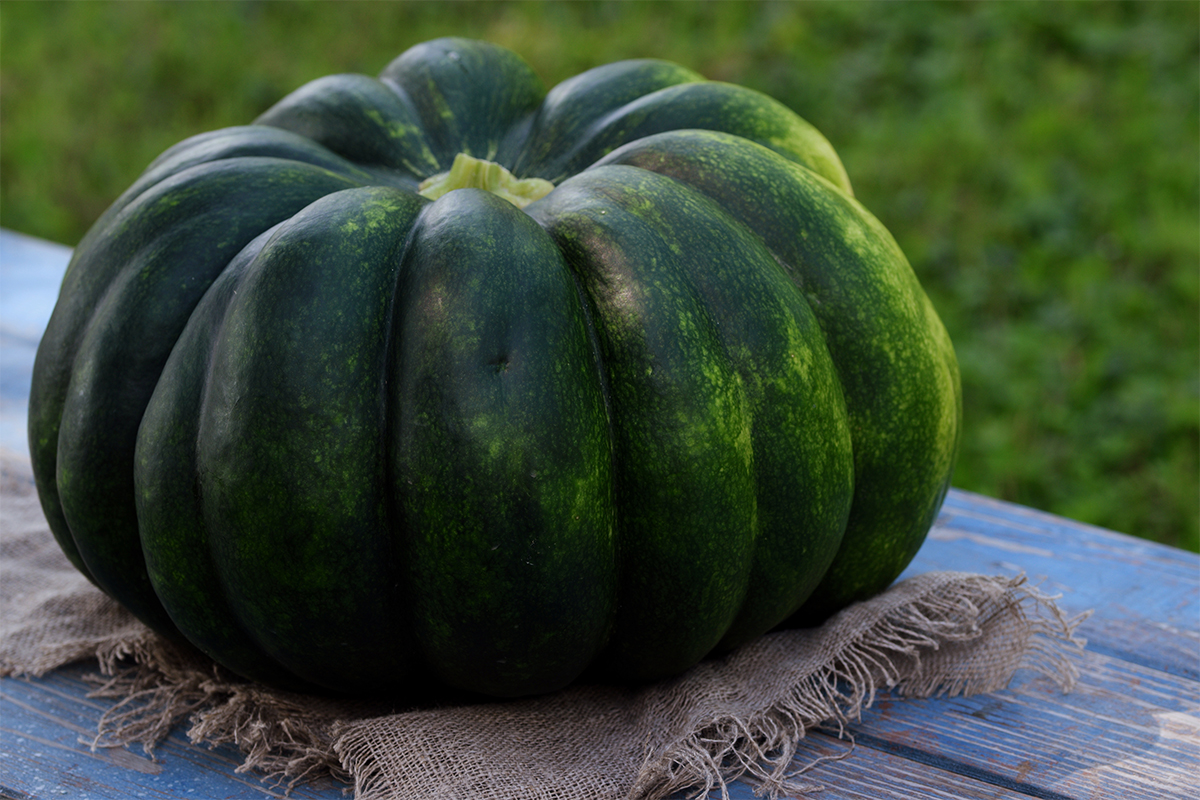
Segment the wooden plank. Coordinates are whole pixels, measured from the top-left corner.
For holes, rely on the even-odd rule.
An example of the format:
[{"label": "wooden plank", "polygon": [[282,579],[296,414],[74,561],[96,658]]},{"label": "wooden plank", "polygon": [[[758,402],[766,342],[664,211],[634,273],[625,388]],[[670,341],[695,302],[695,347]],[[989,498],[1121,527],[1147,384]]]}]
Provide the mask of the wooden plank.
[{"label": "wooden plank", "polygon": [[26,439],[27,404],[32,367],[36,347],[56,300],[59,285],[72,251],[64,246],[0,229],[0,446],[18,452],[27,452]]},{"label": "wooden plank", "polygon": [[[820,793],[813,795],[821,800],[911,800],[915,798],[939,800],[1010,799],[1027,798],[1031,795],[1019,787],[1007,788],[962,772],[912,760],[909,756],[871,747],[857,740],[848,751],[848,742],[815,732],[810,737],[814,742],[796,760],[797,765],[811,763],[812,753],[827,753],[850,752],[845,759],[823,762],[817,769],[802,776],[821,787]],[[757,796],[747,792],[745,800]]]},{"label": "wooden plank", "polygon": [[1059,604],[1067,613],[1095,612],[1080,629],[1090,651],[1114,656],[1193,680],[1200,680],[1200,555],[957,490],[951,490],[934,530],[905,575],[932,570],[954,570],[1013,575],[1023,573],[1050,594],[1062,594]]},{"label": "wooden plank", "polygon": [[1012,575],[1024,573],[1047,592],[1063,594],[1058,604],[1069,613],[1095,612],[1078,630],[1089,641],[1086,653],[1077,659],[1081,677],[1072,694],[1062,694],[1053,683],[1032,673],[1019,673],[1009,689],[989,696],[913,702],[885,698],[853,728],[861,745],[1039,797],[1104,799],[1196,797],[1200,760],[1200,556],[966,492],[951,491],[937,525],[908,573],[947,568]]},{"label": "wooden plank", "polygon": [[862,745],[990,782],[1007,789],[1020,788],[1033,796],[1130,800],[1195,797],[1200,773],[1200,683],[1091,652],[1080,660],[1081,679],[1072,693],[1062,693],[1054,683],[1043,677],[1022,672],[1007,690],[986,696],[918,701],[884,699],[851,729]]},{"label": "wooden plank", "polygon": [[[95,663],[84,663],[61,669],[39,680],[5,678],[0,681],[0,796],[96,800],[126,800],[131,797],[256,800],[287,797],[283,788],[261,780],[258,775],[236,773],[242,759],[235,748],[228,746],[213,749],[193,744],[177,729],[149,757],[139,748],[90,748],[101,716],[114,702],[86,698],[93,685],[85,682],[85,675],[96,673]],[[290,796],[302,800],[344,800],[343,785],[328,781],[295,788]]]},{"label": "wooden plank", "polygon": [[[1000,800],[1025,800],[1030,794],[1006,788],[956,772],[925,764],[918,764],[904,756],[869,747],[817,731],[807,736],[792,767],[795,771],[825,758],[815,769],[795,777],[808,790],[796,797],[812,796],[823,800]],[[762,800],[757,786],[739,781],[727,787],[730,800]],[[683,800],[689,793],[680,792],[671,800]],[[721,792],[714,790],[707,797],[719,798]]]}]

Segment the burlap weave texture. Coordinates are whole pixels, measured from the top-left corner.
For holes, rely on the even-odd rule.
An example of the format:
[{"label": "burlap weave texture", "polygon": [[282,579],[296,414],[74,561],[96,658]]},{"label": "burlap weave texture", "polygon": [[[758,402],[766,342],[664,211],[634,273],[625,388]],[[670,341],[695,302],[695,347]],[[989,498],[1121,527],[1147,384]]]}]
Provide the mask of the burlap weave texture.
[{"label": "burlap weave texture", "polygon": [[805,732],[821,724],[839,731],[885,690],[910,696],[975,694],[1003,689],[1018,668],[1038,669],[1069,691],[1077,675],[1068,655],[1083,644],[1073,633],[1082,618],[1065,619],[1053,602],[1021,579],[958,573],[930,573],[902,582],[875,599],[846,609],[818,629],[777,632],[671,680],[640,688],[577,686],[549,696],[516,701],[412,710],[366,701],[347,701],[281,692],[245,682],[196,654],[161,640],[94,588],[62,556],[42,518],[26,463],[6,453],[0,463],[0,673],[37,675],[79,659],[96,658],[106,676],[96,695],[119,700],[96,731],[98,746],[140,742],[149,749],[180,723],[195,741],[236,744],[245,755],[244,767],[287,781],[328,774],[352,784],[359,800],[482,798],[513,800],[624,800],[665,797],[680,789],[711,790],[739,778],[755,781],[771,796],[816,788],[794,776]]}]

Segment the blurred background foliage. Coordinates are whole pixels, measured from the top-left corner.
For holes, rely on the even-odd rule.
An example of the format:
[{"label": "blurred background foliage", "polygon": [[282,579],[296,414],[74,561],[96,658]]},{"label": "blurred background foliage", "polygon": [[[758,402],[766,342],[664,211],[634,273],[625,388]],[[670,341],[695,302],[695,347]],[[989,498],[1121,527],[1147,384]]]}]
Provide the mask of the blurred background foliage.
[{"label": "blurred background foliage", "polygon": [[92,222],[159,152],[187,135],[251,120],[294,87],[333,72],[376,73],[409,45],[444,34],[485,38],[517,50],[550,85],[588,68],[622,58],[653,56],[681,62],[714,79],[741,83],[775,96],[820,128],[842,154],[859,198],[893,231],[950,329],[962,364],[965,399],[965,434],[955,485],[1187,549],[1200,550],[1200,376],[1200,5],[1174,2],[1014,3],[706,3],[16,2],[0,5],[0,225],[73,245]]}]

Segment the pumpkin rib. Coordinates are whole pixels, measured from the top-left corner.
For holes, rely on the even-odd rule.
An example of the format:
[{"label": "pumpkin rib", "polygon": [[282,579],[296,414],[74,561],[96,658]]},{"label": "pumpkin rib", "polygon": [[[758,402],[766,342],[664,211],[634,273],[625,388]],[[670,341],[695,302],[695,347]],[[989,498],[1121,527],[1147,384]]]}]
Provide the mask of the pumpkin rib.
[{"label": "pumpkin rib", "polygon": [[540,177],[559,184],[568,174],[560,164],[565,157],[557,153],[563,142],[571,142],[578,148],[598,119],[608,116],[637,99],[666,87],[681,83],[704,81],[703,76],[671,62],[653,59],[636,59],[596,67],[562,82],[550,90],[534,114],[518,155],[512,167],[513,173],[523,177]]},{"label": "pumpkin rib", "polygon": [[[961,405],[959,384],[950,340],[891,235],[858,202],[803,166],[790,164],[768,149],[726,134],[683,130],[634,142],[599,163],[629,163],[674,177],[707,194],[755,231],[806,294],[820,300],[812,304],[837,364],[855,432],[856,491],[844,543],[809,605],[787,624],[814,624],[845,604],[875,594],[895,579],[916,553],[947,490],[957,445]],[[837,223],[846,227],[843,235],[830,232]]]},{"label": "pumpkin rib", "polygon": [[[559,191],[577,190],[581,183],[598,185],[610,197],[619,185],[622,196],[653,201],[657,213],[644,219],[679,255],[681,265],[701,294],[727,362],[737,370],[747,396],[758,509],[754,550],[742,600],[720,637],[722,650],[759,636],[796,609],[815,587],[839,545],[853,494],[852,455],[844,402],[832,361],[808,303],[785,275],[761,239],[706,196],[677,180],[649,171],[609,166],[595,168],[566,182]],[[535,215],[545,225],[552,225],[555,213],[534,205]],[[687,230],[686,238],[671,232]]]},{"label": "pumpkin rib", "polygon": [[[677,672],[682,663],[693,663],[713,648],[724,633],[744,596],[755,531],[753,455],[749,447],[747,410],[740,378],[724,358],[724,347],[709,310],[653,216],[657,198],[651,189],[595,172],[574,177],[529,209],[560,245],[598,312],[596,322],[613,402],[617,502],[621,548],[621,606],[604,661],[606,670],[627,680],[645,680]],[[690,555],[665,574],[660,564],[685,548]],[[697,529],[710,529],[709,536],[693,536]]]},{"label": "pumpkin rib", "polygon": [[408,598],[416,643],[430,669],[446,683],[508,696],[567,684],[585,667],[605,639],[613,611],[612,516],[608,471],[608,421],[581,309],[571,305],[578,293],[559,253],[535,222],[502,199],[479,190],[459,190],[432,203],[413,230],[399,287],[390,402],[392,478],[405,542],[407,585],[423,587]]},{"label": "pumpkin rib", "polygon": [[[113,220],[115,234],[72,256],[78,267],[69,280],[41,344],[31,394],[30,440],[32,461],[49,523],[59,540],[72,539],[90,577],[152,627],[167,635],[177,635],[153,594],[140,557],[132,476],[133,449],[139,421],[162,367],[192,308],[227,261],[264,227],[331,190],[349,185],[345,179],[314,167],[267,157],[191,167],[147,191]],[[214,200],[224,195],[252,199],[233,210]],[[293,180],[280,192],[277,180],[289,171]],[[205,249],[192,246],[195,234],[210,240]],[[268,187],[276,190],[270,202],[264,201]]]},{"label": "pumpkin rib", "polygon": [[[549,179],[556,184],[566,176],[580,172],[621,146],[659,133],[689,129],[709,130],[737,136],[768,148],[787,159],[805,165],[851,194],[849,180],[831,145],[819,131],[772,98],[744,87],[712,81],[701,81],[671,85],[640,96],[596,118],[579,134],[574,143],[553,164],[558,177]],[[543,166],[542,172],[553,171]]]},{"label": "pumpkin rib", "polygon": [[403,91],[411,103],[431,146],[438,168],[429,174],[448,170],[459,152],[486,160],[496,160],[511,130],[532,115],[546,93],[543,84],[526,62],[513,52],[490,43],[448,37],[416,45],[394,60],[380,74],[380,79]]},{"label": "pumpkin rib", "polygon": [[293,132],[354,163],[378,166],[397,171],[411,184],[438,171],[439,163],[430,143],[422,120],[394,89],[364,75],[331,75],[312,82],[286,96],[258,117],[254,124]]},{"label": "pumpkin rib", "polygon": [[246,125],[221,129],[192,136],[169,148],[152,162],[129,188],[124,191],[102,215],[76,247],[77,251],[88,251],[93,245],[93,239],[112,225],[117,225],[116,217],[143,194],[169,179],[193,167],[234,159],[251,158],[275,158],[325,169],[360,185],[377,177],[372,173],[298,134],[284,129],[259,125]]},{"label": "pumpkin rib", "polygon": [[[201,418],[198,449],[204,515],[217,568],[233,611],[262,649],[286,669],[313,684],[334,690],[385,685],[412,661],[394,580],[396,569],[386,520],[385,448],[379,434],[387,330],[399,261],[394,257],[426,202],[413,194],[384,187],[369,187],[328,194],[286,222],[248,267],[217,337]],[[343,245],[347,228],[359,232],[353,251]],[[271,438],[255,434],[266,428],[275,432]]]},{"label": "pumpkin rib", "polygon": [[228,591],[215,564],[201,499],[204,484],[198,454],[200,413],[212,363],[212,346],[224,323],[230,304],[249,266],[285,222],[272,227],[248,244],[230,263],[201,300],[172,351],[139,426],[134,469],[138,523],[147,570],[155,592],[172,621],[192,645],[242,676],[301,691],[310,684],[285,670],[262,649],[229,605]]}]

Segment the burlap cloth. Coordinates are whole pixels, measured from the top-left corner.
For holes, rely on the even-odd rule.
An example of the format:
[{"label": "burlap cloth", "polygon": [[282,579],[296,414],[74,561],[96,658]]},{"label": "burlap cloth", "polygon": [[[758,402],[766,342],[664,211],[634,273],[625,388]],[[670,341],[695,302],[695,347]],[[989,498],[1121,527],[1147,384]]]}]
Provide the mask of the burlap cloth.
[{"label": "burlap cloth", "polygon": [[767,795],[812,791],[820,786],[796,775],[818,761],[798,752],[806,731],[821,726],[840,734],[884,690],[912,697],[981,693],[1003,689],[1018,668],[1037,669],[1069,691],[1077,675],[1068,654],[1084,645],[1073,633],[1082,618],[1066,619],[1052,600],[1021,580],[960,573],[930,573],[902,582],[877,598],[845,610],[818,629],[775,632],[723,659],[703,663],[679,678],[639,689],[579,686],[545,697],[511,702],[411,710],[285,693],[242,681],[193,652],[184,651],[157,637],[88,583],[62,556],[43,520],[25,460],[6,452],[0,459],[0,675],[39,675],[78,659],[99,659],[96,695],[120,700],[101,720],[95,747],[140,742],[149,750],[181,722],[195,742],[234,743],[246,757],[242,767],[288,783],[329,774],[352,785],[357,799],[492,798],[507,800],[662,798],[683,788],[706,792],[737,778],[757,783]]}]

